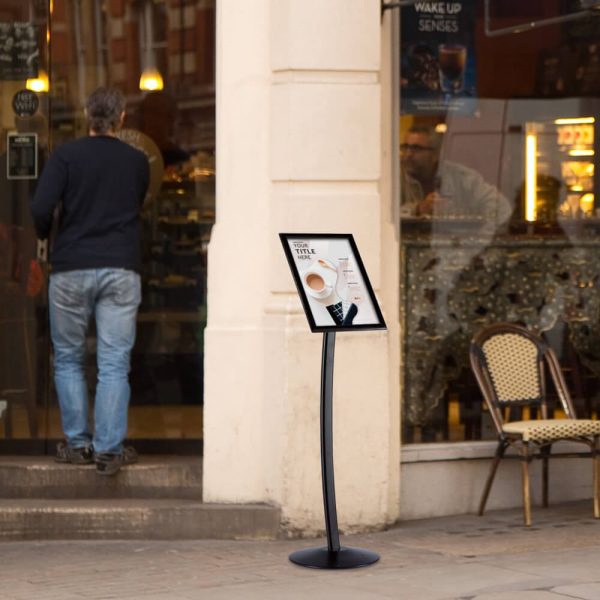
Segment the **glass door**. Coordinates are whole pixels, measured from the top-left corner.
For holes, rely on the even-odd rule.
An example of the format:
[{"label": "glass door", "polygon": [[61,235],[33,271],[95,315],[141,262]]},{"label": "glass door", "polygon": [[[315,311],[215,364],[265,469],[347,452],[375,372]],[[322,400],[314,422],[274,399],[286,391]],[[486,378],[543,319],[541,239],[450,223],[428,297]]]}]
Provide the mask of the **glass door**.
[{"label": "glass door", "polygon": [[47,267],[45,261],[45,246],[38,244],[29,209],[29,202],[48,152],[49,102],[42,89],[47,85],[48,57],[47,31],[48,27],[47,2],[14,0],[1,0],[0,5],[0,269],[0,453],[45,453],[53,416],[48,409],[49,385],[49,342],[47,316]]},{"label": "glass door", "polygon": [[[147,155],[151,170],[151,185],[142,213],[143,298],[138,317],[137,340],[132,357],[129,439],[142,452],[200,452],[202,441],[203,337],[206,316],[206,252],[214,218],[214,132],[215,128],[214,53],[214,0],[53,0],[50,21],[50,132],[53,147],[87,134],[83,108],[88,94],[99,86],[117,86],[127,97],[126,127],[119,134],[122,140],[139,148]],[[95,337],[92,323],[88,341],[88,385],[93,399],[96,375]]]},{"label": "glass door", "polygon": [[[214,218],[215,91],[214,86],[215,0],[0,0],[0,147],[0,401],[0,452],[54,453],[55,442],[62,438],[58,404],[50,375],[52,356],[47,315],[48,266],[45,260],[45,246],[38,244],[29,211],[29,201],[49,152],[64,143],[87,134],[83,108],[87,95],[100,85],[116,86],[127,96],[127,117],[121,138],[145,152],[151,165],[151,185],[142,214],[143,232],[143,294],[131,371],[130,441],[142,452],[199,452],[202,444],[203,337],[206,314],[206,252]],[[89,325],[87,372],[91,400],[94,396],[96,370],[94,323]]]}]

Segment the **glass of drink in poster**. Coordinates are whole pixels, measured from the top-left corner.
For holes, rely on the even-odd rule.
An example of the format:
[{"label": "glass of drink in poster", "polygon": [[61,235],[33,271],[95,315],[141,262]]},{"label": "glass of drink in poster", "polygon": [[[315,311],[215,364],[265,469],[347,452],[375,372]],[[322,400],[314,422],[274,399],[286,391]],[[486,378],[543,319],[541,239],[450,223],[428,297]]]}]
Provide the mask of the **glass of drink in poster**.
[{"label": "glass of drink in poster", "polygon": [[467,55],[467,50],[464,45],[456,44],[441,44],[438,48],[440,87],[441,91],[446,94],[458,94],[462,92],[464,88],[464,78]]}]

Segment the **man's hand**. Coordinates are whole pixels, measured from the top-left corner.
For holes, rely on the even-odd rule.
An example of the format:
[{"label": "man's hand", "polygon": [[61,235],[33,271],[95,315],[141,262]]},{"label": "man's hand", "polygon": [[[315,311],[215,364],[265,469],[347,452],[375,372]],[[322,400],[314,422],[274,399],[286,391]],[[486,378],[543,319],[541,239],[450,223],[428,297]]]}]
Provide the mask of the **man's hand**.
[{"label": "man's hand", "polygon": [[437,192],[429,192],[417,205],[417,215],[422,216],[426,215],[430,216],[435,213],[439,215],[442,214],[446,214],[450,209],[452,204],[449,199],[442,196]]}]

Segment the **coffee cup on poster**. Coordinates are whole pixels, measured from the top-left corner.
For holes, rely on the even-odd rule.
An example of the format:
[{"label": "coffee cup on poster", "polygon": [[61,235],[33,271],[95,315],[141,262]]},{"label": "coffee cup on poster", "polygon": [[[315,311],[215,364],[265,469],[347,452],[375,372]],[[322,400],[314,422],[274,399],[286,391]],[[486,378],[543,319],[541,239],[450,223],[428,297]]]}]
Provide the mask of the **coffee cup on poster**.
[{"label": "coffee cup on poster", "polygon": [[312,269],[305,272],[302,276],[303,282],[306,290],[309,295],[317,299],[322,299],[327,297],[332,293],[332,288],[325,280],[322,274],[315,270]]}]

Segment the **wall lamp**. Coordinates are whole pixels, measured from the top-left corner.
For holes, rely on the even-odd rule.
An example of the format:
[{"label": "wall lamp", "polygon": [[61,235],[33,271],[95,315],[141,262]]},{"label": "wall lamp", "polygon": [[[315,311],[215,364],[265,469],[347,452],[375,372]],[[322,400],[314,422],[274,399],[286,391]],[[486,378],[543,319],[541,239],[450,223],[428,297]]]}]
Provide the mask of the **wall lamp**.
[{"label": "wall lamp", "polygon": [[[527,22],[513,26],[496,29],[491,29],[490,0],[484,0],[484,21],[485,35],[489,37],[494,37],[514,33],[520,33],[543,27],[562,23],[575,20],[592,15],[600,15],[600,0],[579,0],[580,10],[566,15],[562,15],[534,21]],[[420,0],[399,0],[388,2],[382,1],[382,15],[385,10],[406,7],[413,5]]]}]

